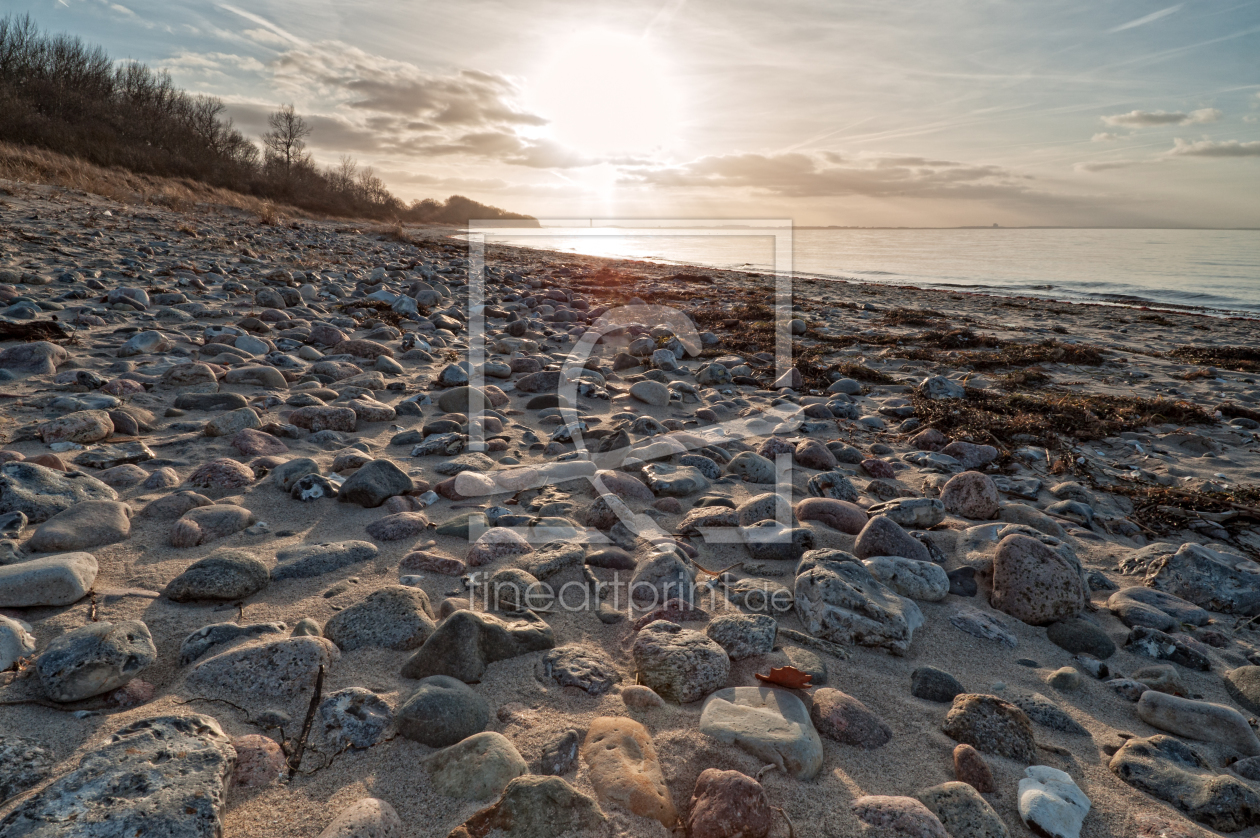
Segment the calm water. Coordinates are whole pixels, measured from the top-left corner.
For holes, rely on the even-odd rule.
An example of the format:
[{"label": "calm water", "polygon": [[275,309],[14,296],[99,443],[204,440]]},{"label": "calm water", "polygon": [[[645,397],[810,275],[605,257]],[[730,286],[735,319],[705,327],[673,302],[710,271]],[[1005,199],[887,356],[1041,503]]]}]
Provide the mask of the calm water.
[{"label": "calm water", "polygon": [[[1260,315],[1260,231],[963,229],[943,230],[799,230],[792,231],[792,269],[799,275],[935,288],[956,288],[1006,295],[1024,295],[1085,302],[1203,308]],[[708,230],[701,234],[669,231],[669,235],[632,235],[614,229],[542,229],[538,235],[491,234],[493,241],[557,251],[670,263],[764,271],[774,271],[775,250],[773,236]]]}]

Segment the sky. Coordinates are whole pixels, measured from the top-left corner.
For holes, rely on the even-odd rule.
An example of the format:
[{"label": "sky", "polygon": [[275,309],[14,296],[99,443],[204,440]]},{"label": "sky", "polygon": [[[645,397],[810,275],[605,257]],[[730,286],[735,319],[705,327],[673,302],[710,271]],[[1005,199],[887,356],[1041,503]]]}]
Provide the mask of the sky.
[{"label": "sky", "polygon": [[458,194],[542,218],[784,218],[798,225],[889,226],[999,225],[1260,227],[1260,0],[1108,0],[817,0],[705,0],[557,2],[553,0],[229,0],[5,0],[4,11],[27,12],[45,29],[79,35],[113,55],[167,70],[183,88],[221,98],[239,128],[256,140],[271,110],[291,102],[312,126],[310,150],[321,165],[351,154],[405,200]]}]

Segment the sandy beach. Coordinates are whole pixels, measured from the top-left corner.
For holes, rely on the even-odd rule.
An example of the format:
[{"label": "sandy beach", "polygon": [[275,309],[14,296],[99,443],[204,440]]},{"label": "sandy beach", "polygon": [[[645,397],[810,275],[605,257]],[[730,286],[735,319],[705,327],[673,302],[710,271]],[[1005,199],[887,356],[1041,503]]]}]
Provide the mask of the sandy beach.
[{"label": "sandy beach", "polygon": [[[661,673],[644,672],[645,612],[621,601],[621,614],[554,607],[529,616],[503,609],[493,613],[547,635],[546,648],[586,653],[571,682],[562,686],[538,648],[488,661],[469,688],[489,712],[480,730],[502,734],[533,776],[569,730],[580,744],[598,718],[630,719],[642,725],[660,764],[647,755],[595,780],[585,746],[558,776],[594,806],[600,823],[572,833],[636,837],[686,834],[697,777],[706,769],[737,771],[760,782],[772,814],[769,836],[929,835],[863,822],[853,803],[870,795],[909,797],[955,779],[955,737],[944,731],[961,698],[925,699],[912,693],[912,674],[924,666],[947,672],[969,694],[1050,711],[1016,712],[1037,743],[1033,760],[1003,756],[974,741],[991,771],[995,789],[982,795],[1012,837],[1034,834],[1021,818],[1019,783],[1031,763],[1065,771],[1091,803],[1080,836],[1189,836],[1216,834],[1184,807],[1131,785],[1112,766],[1128,740],[1176,735],[1203,757],[1206,775],[1237,785],[1240,823],[1228,835],[1260,835],[1260,773],[1242,775],[1237,760],[1255,756],[1241,734],[1232,742],[1176,733],[1138,715],[1137,698],[1161,677],[1175,685],[1156,691],[1232,708],[1256,726],[1224,675],[1260,663],[1260,332],[1252,319],[838,282],[795,280],[789,332],[792,368],[775,369],[774,277],[490,246],[483,309],[472,311],[466,247],[454,230],[294,219],[270,225],[238,210],[125,206],[99,197],[0,180],[0,314],[15,330],[50,322],[44,354],[15,352],[38,341],[0,341],[0,652],[18,645],[0,674],[0,836],[83,834],[36,818],[71,811],[59,783],[117,731],[155,717],[201,715],[213,718],[231,746],[213,746],[226,776],[206,777],[207,818],[227,838],[316,838],[346,808],[367,797],[386,801],[402,830],[337,835],[446,836],[496,802],[514,761],[459,766],[458,780],[443,780],[413,722],[399,723],[421,681],[402,673],[414,656],[435,672],[444,651],[427,640],[470,605],[480,615],[492,605],[468,594],[465,573],[527,572],[548,543],[577,552],[539,578],[555,588],[635,578],[665,556],[697,590],[698,613],[659,615],[694,636],[693,656],[717,649],[724,676],[708,679],[672,661],[696,699],[670,699]],[[847,719],[888,733],[878,745],[815,732],[822,763],[810,778],[700,729],[707,698],[718,690],[756,687],[772,667],[816,668],[811,689],[784,690],[808,710],[822,689],[837,690],[861,703]],[[40,659],[56,640],[85,627],[141,622],[152,644],[121,663],[100,643],[75,654],[98,657],[108,688],[70,686],[71,701],[49,693],[53,673]],[[855,567],[895,605],[866,614],[881,628],[852,632],[802,611],[803,562]],[[545,398],[580,338],[608,309],[669,306],[693,325],[695,339],[659,320],[624,325],[592,349],[588,374],[564,414]],[[1152,658],[1133,637],[1137,622],[1114,597],[1122,588],[1165,592],[1207,610],[1203,621],[1159,611],[1181,658]],[[388,717],[369,747],[340,747],[320,712],[302,739],[320,665],[321,697],[354,690]],[[769,646],[728,660],[713,621],[728,618],[733,632],[751,631],[735,591],[781,588],[795,595],[796,607],[775,614]],[[534,486],[522,472],[592,462],[627,478],[612,494],[670,540],[639,537],[599,498],[587,474]],[[29,561],[89,553],[96,568],[70,603],[55,600],[35,578],[13,583]],[[1201,544],[1242,588],[1176,586],[1159,573],[1168,558]],[[735,535],[763,520],[777,492],[790,524],[786,544],[705,537],[693,525],[700,509]],[[1099,678],[1046,627],[1063,620],[1086,622],[1114,648]],[[618,784],[660,779],[678,818],[668,824],[617,800]],[[300,572],[278,554],[326,543],[367,542],[371,555]],[[212,624],[284,624],[212,643],[191,660],[180,660],[192,633]],[[555,538],[496,542],[467,536],[469,515],[505,521],[485,532],[549,530]],[[443,395],[481,381],[488,410],[477,417],[442,408]],[[98,491],[53,504],[48,482],[84,473],[114,496]],[[906,548],[872,568],[872,520],[893,529],[886,543]],[[140,807],[141,793],[83,805],[83,818]],[[467,367],[472,322],[484,320],[485,361],[480,371]],[[317,495],[358,486],[379,502],[367,505]],[[482,799],[461,799],[446,792],[484,780],[494,788]],[[1022,572],[1014,548],[1021,546],[1054,569]],[[180,575],[205,558],[229,556],[194,580]],[[1114,681],[1164,666],[1125,695]],[[497,476],[524,488],[478,496]],[[282,488],[306,474],[310,501]],[[583,446],[556,433],[580,419]],[[950,593],[905,594],[946,578]],[[1045,586],[1071,586],[1076,608]],[[354,474],[384,460],[375,483]],[[240,591],[223,580],[264,575]],[[958,627],[998,627],[989,638]],[[775,484],[773,460],[791,467]]]}]

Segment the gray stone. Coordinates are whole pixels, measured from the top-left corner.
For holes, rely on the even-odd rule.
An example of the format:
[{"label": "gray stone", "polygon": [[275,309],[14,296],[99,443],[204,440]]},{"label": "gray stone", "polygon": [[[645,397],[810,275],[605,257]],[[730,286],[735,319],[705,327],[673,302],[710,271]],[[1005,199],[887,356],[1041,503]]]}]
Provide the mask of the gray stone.
[{"label": "gray stone", "polygon": [[745,482],[757,484],[774,484],[776,480],[776,470],[774,462],[751,451],[745,451],[736,455],[726,467],[726,473],[743,477]]},{"label": "gray stone", "polygon": [[286,625],[282,622],[243,625],[232,623],[218,623],[204,626],[188,635],[180,645],[180,666],[187,666],[199,659],[218,646],[243,640],[252,639],[269,634],[283,634],[286,630]]},{"label": "gray stone", "polygon": [[896,594],[875,579],[867,569],[843,551],[815,550],[806,554],[797,570],[794,593],[795,607],[809,633],[836,643],[852,643],[883,648],[900,656],[908,651],[914,631],[924,623],[922,613],[914,602]]},{"label": "gray stone", "polygon": [[390,460],[380,459],[370,461],[358,469],[339,489],[338,500],[357,504],[369,508],[378,507],[391,497],[408,493],[414,488],[412,480]]},{"label": "gray stone", "polygon": [[511,742],[501,733],[486,731],[472,735],[430,756],[425,762],[435,789],[446,796],[466,800],[480,801],[498,797],[511,780],[528,773],[528,766]]},{"label": "gray stone", "polygon": [[154,459],[154,454],[148,446],[139,441],[109,445],[99,445],[83,452],[75,457],[73,462],[77,465],[97,469],[112,469],[119,466],[135,464]]},{"label": "gray stone", "polygon": [[638,565],[630,582],[629,595],[631,599],[648,607],[654,607],[676,598],[689,601],[693,598],[695,573],[688,564],[674,552],[663,552],[649,558]]},{"label": "gray stone", "polygon": [[1210,619],[1208,612],[1190,602],[1163,591],[1145,587],[1128,587],[1115,592],[1107,600],[1107,608],[1127,626],[1132,627],[1144,626],[1162,631],[1176,630],[1181,623],[1197,626],[1207,625]]},{"label": "gray stone", "polygon": [[1217,773],[1203,756],[1189,746],[1170,736],[1157,735],[1147,738],[1130,738],[1112,757],[1108,767],[1124,782],[1145,793],[1170,804],[1195,821],[1222,832],[1236,832],[1251,826],[1260,825],[1260,794],[1245,782],[1230,775]]},{"label": "gray stone", "polygon": [[1143,627],[1138,627],[1133,629],[1125,643],[1125,648],[1131,652],[1158,660],[1168,660],[1174,663],[1204,672],[1211,671],[1211,659],[1201,652],[1179,639],[1157,630]]},{"label": "gray stone", "polygon": [[359,563],[374,559],[379,553],[379,549],[368,541],[343,541],[310,545],[303,545],[277,552],[277,566],[271,570],[272,581],[307,578],[326,574]]},{"label": "gray stone", "polygon": [[684,630],[680,625],[664,620],[656,620],[639,631],[632,648],[639,682],[650,687],[663,698],[680,703],[694,702],[726,684],[731,661],[724,649],[715,642],[699,632]]},{"label": "gray stone", "polygon": [[904,528],[928,529],[944,521],[945,513],[944,504],[937,498],[899,498],[893,500],[876,504],[867,509],[869,516],[883,515]]},{"label": "gray stone", "polygon": [[460,680],[442,675],[434,675],[422,679],[416,690],[397,711],[396,721],[399,732],[406,737],[432,747],[448,747],[483,730],[489,722],[489,707],[487,701]]},{"label": "gray stone", "polygon": [[1036,834],[1051,836],[1055,838],[1079,838],[1083,822],[1091,807],[1091,802],[1066,772],[1045,765],[1029,766],[1025,772],[1027,776],[1018,782],[1018,811],[1026,826]]},{"label": "gray stone", "polygon": [[336,818],[319,834],[318,838],[404,838],[404,827],[394,808],[385,801],[374,798],[364,798],[339,812]]},{"label": "gray stone", "polygon": [[424,678],[434,675],[452,676],[468,683],[478,683],[490,663],[555,647],[555,638],[550,626],[540,620],[507,622],[492,615],[458,609],[448,616],[402,668],[402,676],[410,678]]},{"label": "gray stone", "polygon": [[962,606],[949,618],[951,625],[973,636],[1002,643],[1015,649],[1019,642],[1013,632],[995,615],[967,606]]},{"label": "gray stone", "polygon": [[657,462],[644,467],[644,476],[648,486],[654,494],[660,497],[683,497],[709,490],[711,484],[699,469],[691,466],[675,465]]},{"label": "gray stone", "polygon": [[0,565],[0,608],[19,608],[69,605],[84,597],[91,588],[99,571],[95,557],[88,553],[76,552],[22,561],[15,564]]},{"label": "gray stone", "polygon": [[955,697],[966,692],[961,683],[951,674],[929,666],[922,666],[915,669],[911,675],[911,694],[916,697],[935,702],[942,703],[952,702]]},{"label": "gray stone", "polygon": [[934,814],[953,838],[1009,838],[1010,833],[1003,820],[973,786],[963,782],[951,781],[919,791],[914,796]]},{"label": "gray stone", "polygon": [[1141,695],[1136,708],[1138,716],[1152,726],[1186,738],[1226,745],[1246,756],[1260,756],[1260,741],[1252,730],[1245,717],[1234,708],[1209,702],[1178,697],[1151,689]]},{"label": "gray stone", "polygon": [[291,699],[312,689],[321,666],[328,667],[340,654],[332,642],[322,638],[303,636],[258,643],[249,643],[227,649],[199,662],[188,676],[188,685],[196,690],[215,692],[222,691],[244,696]]},{"label": "gray stone", "polygon": [[1088,731],[1064,711],[1044,696],[1035,694],[1031,695],[1011,695],[1010,702],[1020,708],[1030,720],[1039,725],[1054,730],[1075,735],[1089,736]]},{"label": "gray stone", "polygon": [[70,835],[97,838],[221,838],[228,780],[236,760],[235,750],[215,719],[202,715],[156,717],[134,722],[115,732],[105,744],[93,747],[74,769],[22,803],[0,823],[0,833],[9,838],[66,838]]},{"label": "gray stone", "polygon": [[36,648],[35,638],[30,633],[30,625],[24,622],[0,615],[0,672],[6,671],[13,667],[18,661],[33,654]]},{"label": "gray stone", "polygon": [[334,615],[324,627],[324,636],[335,643],[343,652],[367,647],[406,650],[420,647],[434,632],[433,612],[427,595],[422,589],[398,585],[390,585],[378,589],[359,602]]},{"label": "gray stone", "polygon": [[319,474],[320,469],[318,464],[313,460],[308,458],[300,458],[286,461],[271,471],[271,479],[281,490],[291,494],[297,481],[310,474]]},{"label": "gray stone", "polygon": [[787,690],[750,686],[723,689],[709,696],[702,708],[699,726],[701,732],[725,744],[734,745],[760,759],[776,765],[787,774],[799,780],[811,780],[821,771],[823,755],[822,742],[810,719],[809,712],[799,698]]},{"label": "gray stone", "polygon": [[607,655],[601,651],[575,646],[564,646],[547,651],[540,660],[537,671],[540,680],[553,679],[562,686],[571,686],[583,690],[594,697],[605,694],[617,683],[621,681],[621,674],[609,664]]},{"label": "gray stone", "polygon": [[819,733],[833,740],[867,750],[877,749],[888,743],[894,734],[888,724],[861,701],[839,690],[828,688],[815,690],[812,696],[810,715]]},{"label": "gray stone", "polygon": [[705,631],[706,635],[721,646],[732,660],[739,660],[756,655],[767,654],[773,650],[777,634],[777,622],[773,617],[763,614],[724,614],[713,618],[707,625]]},{"label": "gray stone", "polygon": [[324,740],[337,751],[368,748],[382,740],[393,721],[393,712],[388,703],[371,691],[360,687],[352,687],[329,694],[319,704],[319,715]]},{"label": "gray stone", "polygon": [[878,556],[865,560],[863,564],[873,577],[900,595],[917,600],[937,602],[944,599],[950,591],[950,581],[944,569],[937,564],[893,556]]},{"label": "gray stone", "polygon": [[1093,623],[1083,618],[1075,617],[1057,621],[1047,627],[1047,637],[1056,645],[1073,654],[1088,654],[1103,661],[1112,656],[1116,649],[1115,643],[1103,630]]},{"label": "gray stone", "polygon": [[38,524],[79,503],[91,500],[117,501],[117,493],[104,483],[81,472],[63,472],[28,462],[6,462],[0,466],[0,513],[23,512],[31,523]]},{"label": "gray stone", "polygon": [[594,800],[576,790],[561,778],[526,775],[510,781],[498,802],[478,812],[452,832],[449,838],[479,838],[493,832],[497,838],[551,838],[570,832],[579,833],[597,829],[605,823],[605,818]]},{"label": "gray stone", "polygon": [[670,390],[663,384],[655,381],[645,380],[637,382],[631,386],[629,393],[631,397],[641,402],[658,407],[668,404],[670,397]]},{"label": "gray stone", "polygon": [[10,734],[0,734],[0,801],[7,801],[24,791],[37,785],[53,772],[56,762],[52,752],[33,740]]},{"label": "gray stone", "polygon": [[1230,670],[1224,674],[1225,687],[1230,696],[1241,706],[1252,713],[1260,714],[1260,666],[1250,665]]},{"label": "gray stone", "polygon": [[1036,745],[1031,721],[1020,708],[993,695],[963,694],[956,697],[943,725],[943,731],[954,740],[971,746],[982,752],[1010,758],[1026,764],[1034,761],[1036,754]]},{"label": "gray stone", "polygon": [[862,560],[878,556],[898,556],[931,564],[931,556],[923,545],[890,518],[883,516],[877,516],[869,520],[858,536],[853,549],[853,554]]},{"label": "gray stone", "polygon": [[227,601],[244,599],[265,588],[269,581],[269,571],[266,565],[243,550],[221,549],[195,562],[168,584],[164,592],[168,599],[177,602],[190,602],[202,600],[218,600]]},{"label": "gray stone", "polygon": [[[1208,610],[1229,614],[1255,615],[1260,612],[1260,565],[1244,558],[1214,550],[1195,543],[1185,543],[1174,554],[1158,556],[1147,567],[1144,585],[1171,594]],[[0,467],[1,472],[11,464]],[[5,511],[1,502],[0,511]]]},{"label": "gray stone", "polygon": [[37,659],[36,668],[40,681],[49,697],[58,702],[73,702],[104,693],[126,684],[155,662],[157,655],[149,629],[141,621],[123,621],[115,624],[104,622],[91,623],[63,634],[51,641]]},{"label": "gray stone", "polygon": [[554,541],[537,547],[533,553],[526,556],[524,560],[524,569],[538,579],[545,579],[567,569],[580,566],[586,556],[586,547],[583,543],[568,541]]},{"label": "gray stone", "polygon": [[827,498],[855,503],[859,500],[859,493],[848,478],[840,472],[825,472],[812,476],[807,483],[807,491],[811,496]]}]

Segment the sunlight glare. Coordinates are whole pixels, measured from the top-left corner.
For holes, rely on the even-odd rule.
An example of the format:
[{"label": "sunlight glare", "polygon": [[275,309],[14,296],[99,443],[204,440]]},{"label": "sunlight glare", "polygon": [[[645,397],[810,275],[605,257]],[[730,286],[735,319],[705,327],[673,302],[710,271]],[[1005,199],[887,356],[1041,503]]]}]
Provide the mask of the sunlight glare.
[{"label": "sunlight glare", "polygon": [[529,85],[531,105],[552,122],[546,127],[554,140],[588,155],[639,153],[662,148],[677,135],[679,106],[678,90],[667,61],[658,55],[646,38],[596,30],[577,34],[559,48],[535,82]]}]

